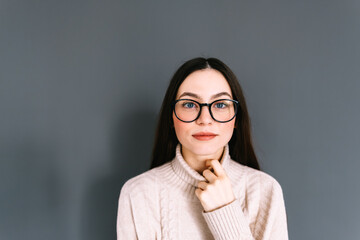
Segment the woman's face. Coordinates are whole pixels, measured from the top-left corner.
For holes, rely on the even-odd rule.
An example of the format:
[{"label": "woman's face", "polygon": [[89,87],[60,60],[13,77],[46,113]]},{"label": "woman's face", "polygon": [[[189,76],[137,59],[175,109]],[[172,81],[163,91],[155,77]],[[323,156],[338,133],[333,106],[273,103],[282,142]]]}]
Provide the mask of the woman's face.
[{"label": "woman's face", "polygon": [[[192,122],[188,123],[180,121],[173,112],[173,119],[176,135],[182,146],[182,150],[196,156],[206,156],[217,155],[230,140],[233,133],[235,122],[235,118],[228,122],[224,123],[217,122],[211,117],[208,106],[204,106],[198,119]],[[181,99],[191,99],[199,102],[200,103],[210,103],[218,99],[232,99],[231,89],[228,83],[222,74],[216,70],[212,69],[205,69],[192,72],[183,82],[179,88],[176,96],[176,100]],[[203,136],[205,137],[198,136],[204,133],[214,134],[216,136],[210,137]]]}]

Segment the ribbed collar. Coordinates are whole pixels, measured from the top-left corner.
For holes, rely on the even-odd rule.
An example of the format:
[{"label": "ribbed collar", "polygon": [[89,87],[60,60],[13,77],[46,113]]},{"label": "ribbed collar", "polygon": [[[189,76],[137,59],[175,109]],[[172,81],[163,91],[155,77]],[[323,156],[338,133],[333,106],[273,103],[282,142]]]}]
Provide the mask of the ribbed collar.
[{"label": "ribbed collar", "polygon": [[[206,179],[196,171],[192,168],[189,165],[184,159],[181,153],[181,146],[179,143],[176,148],[176,155],[174,159],[172,160],[171,164],[174,171],[176,175],[177,175],[183,180],[187,183],[195,187],[196,187],[199,181],[206,181]],[[230,156],[229,153],[229,149],[228,145],[226,145],[220,162],[225,171],[227,171],[229,167]]]}]

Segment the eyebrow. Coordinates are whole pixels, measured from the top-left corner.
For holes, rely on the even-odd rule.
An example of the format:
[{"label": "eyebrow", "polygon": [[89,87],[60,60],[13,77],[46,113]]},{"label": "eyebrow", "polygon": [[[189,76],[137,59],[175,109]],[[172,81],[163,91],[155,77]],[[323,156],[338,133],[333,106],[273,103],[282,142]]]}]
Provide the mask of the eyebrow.
[{"label": "eyebrow", "polygon": [[[182,97],[186,96],[193,97],[199,99],[200,99],[202,98],[198,95],[194,93],[189,92],[185,92],[183,93],[179,96],[179,100]],[[225,92],[221,92],[219,93],[218,93],[212,96],[210,99],[214,99],[224,95],[229,97],[232,98],[232,97],[229,93]]]}]

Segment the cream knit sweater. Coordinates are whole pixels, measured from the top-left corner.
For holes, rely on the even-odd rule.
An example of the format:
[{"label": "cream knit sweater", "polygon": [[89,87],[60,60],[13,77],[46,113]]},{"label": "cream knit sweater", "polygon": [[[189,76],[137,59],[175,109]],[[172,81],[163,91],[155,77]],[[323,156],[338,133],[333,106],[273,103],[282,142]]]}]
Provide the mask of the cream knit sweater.
[{"label": "cream knit sweater", "polygon": [[205,181],[204,177],[194,170],[186,163],[181,154],[179,144],[176,149],[176,156],[172,161],[147,171],[127,181],[122,187],[118,204],[117,227],[117,240],[177,239],[182,240],[189,239],[193,240],[204,239],[208,240],[212,239],[221,240],[241,239],[245,240],[254,239],[284,240],[288,239],[287,220],[282,190],[278,182],[268,174],[240,164],[230,158],[228,146],[226,146],[221,163],[231,181],[233,190],[236,200],[225,206],[210,212],[204,212],[203,208],[195,193],[195,188],[199,181]]}]

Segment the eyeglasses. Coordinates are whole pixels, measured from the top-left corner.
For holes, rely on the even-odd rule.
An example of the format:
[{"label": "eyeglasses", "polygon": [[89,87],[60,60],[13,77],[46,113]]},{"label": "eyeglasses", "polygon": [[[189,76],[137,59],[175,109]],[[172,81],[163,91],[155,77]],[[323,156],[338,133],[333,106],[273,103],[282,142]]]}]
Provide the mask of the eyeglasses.
[{"label": "eyeglasses", "polygon": [[201,114],[201,110],[203,106],[208,106],[209,112],[212,118],[213,119],[218,122],[223,123],[231,121],[236,115],[238,105],[238,101],[230,99],[222,99],[216,100],[211,103],[200,103],[194,100],[188,99],[181,99],[174,101],[173,109],[176,117],[181,121],[189,123],[194,121],[198,119]]}]

